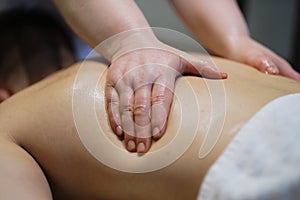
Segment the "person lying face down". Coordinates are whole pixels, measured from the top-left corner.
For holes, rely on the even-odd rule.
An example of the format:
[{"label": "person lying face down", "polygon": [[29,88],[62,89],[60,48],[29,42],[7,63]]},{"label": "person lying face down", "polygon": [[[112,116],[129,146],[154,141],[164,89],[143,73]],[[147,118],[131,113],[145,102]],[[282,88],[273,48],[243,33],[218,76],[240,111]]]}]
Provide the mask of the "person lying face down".
[{"label": "person lying face down", "polygon": [[[228,72],[229,78],[225,81],[188,77],[179,78],[176,84],[175,97],[172,107],[166,133],[161,139],[154,143],[148,153],[143,155],[126,151],[123,143],[112,133],[105,110],[104,87],[107,70],[105,65],[95,61],[87,61],[83,63],[78,63],[69,68],[55,74],[18,93],[0,105],[0,199],[178,199],[195,199],[204,177],[209,169],[245,123],[260,109],[266,104],[276,98],[287,94],[300,92],[300,84],[294,81],[283,77],[268,76],[241,64],[214,57],[213,61],[223,70]],[[211,130],[220,125],[220,115],[214,114],[213,102],[211,96],[215,95],[208,89],[216,89],[219,83],[223,87],[226,101],[222,111],[217,107],[217,114],[225,111],[226,117],[217,141],[205,140]],[[181,155],[172,162],[164,166],[159,165],[175,155],[186,137],[182,137],[176,145],[169,145],[181,135],[189,136],[193,132],[195,136]],[[199,148],[204,142],[213,147],[206,156],[199,159]],[[83,74],[84,80],[78,76],[79,69],[85,69]]]},{"label": "person lying face down", "polygon": [[71,65],[75,60],[71,43],[68,35],[62,26],[54,19],[45,12],[36,10],[26,10],[21,8],[19,9],[11,10],[0,13],[0,24],[2,28],[0,34],[0,103],[13,94],[38,81],[50,74],[64,67]]}]

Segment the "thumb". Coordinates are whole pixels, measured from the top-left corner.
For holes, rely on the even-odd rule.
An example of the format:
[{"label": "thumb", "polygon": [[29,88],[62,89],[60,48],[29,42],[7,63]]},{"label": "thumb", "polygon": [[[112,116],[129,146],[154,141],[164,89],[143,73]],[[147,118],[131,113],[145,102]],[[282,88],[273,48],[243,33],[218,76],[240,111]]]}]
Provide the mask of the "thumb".
[{"label": "thumb", "polygon": [[227,73],[222,72],[216,69],[212,63],[206,60],[203,60],[199,58],[189,57],[189,59],[188,59],[181,57],[181,62],[183,66],[183,74],[191,74],[204,77],[206,78],[215,79],[225,79],[228,77]]}]

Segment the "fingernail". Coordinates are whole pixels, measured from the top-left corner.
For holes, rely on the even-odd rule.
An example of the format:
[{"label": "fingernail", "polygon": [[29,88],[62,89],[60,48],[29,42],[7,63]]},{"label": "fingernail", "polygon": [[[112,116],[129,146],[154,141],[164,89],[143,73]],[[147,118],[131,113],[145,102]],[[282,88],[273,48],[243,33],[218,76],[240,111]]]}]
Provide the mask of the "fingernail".
[{"label": "fingernail", "polygon": [[266,74],[277,74],[278,72],[278,70],[276,68],[272,67],[267,67],[266,72]]},{"label": "fingernail", "polygon": [[116,134],[119,136],[122,136],[123,132],[121,126],[117,126],[116,130]]},{"label": "fingernail", "polygon": [[227,73],[221,72],[221,75],[223,79],[226,79],[228,77]]},{"label": "fingernail", "polygon": [[279,72],[275,64],[270,60],[266,58],[264,58],[261,60],[261,64],[263,68],[264,66],[266,70],[265,71],[266,74],[278,74]]},{"label": "fingernail", "polygon": [[130,151],[134,151],[135,147],[135,142],[133,140],[129,140],[127,144],[127,149]]},{"label": "fingernail", "polygon": [[138,144],[137,149],[138,154],[139,153],[143,153],[145,150],[145,146],[143,142],[142,142]]},{"label": "fingernail", "polygon": [[152,132],[152,136],[156,137],[155,136],[157,137],[160,132],[160,129],[157,127],[155,127]]}]

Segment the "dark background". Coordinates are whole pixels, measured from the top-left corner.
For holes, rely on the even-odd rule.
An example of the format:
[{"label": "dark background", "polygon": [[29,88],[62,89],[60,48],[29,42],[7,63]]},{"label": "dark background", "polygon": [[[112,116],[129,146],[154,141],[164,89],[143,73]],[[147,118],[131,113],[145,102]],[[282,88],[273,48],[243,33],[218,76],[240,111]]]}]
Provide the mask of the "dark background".
[{"label": "dark background", "polygon": [[[297,45],[300,44],[300,26],[298,25],[300,22],[300,9],[298,0],[238,0],[239,4],[247,22],[251,36],[256,40],[268,47],[291,63],[294,68],[300,71],[300,47]],[[174,30],[175,30],[193,37],[191,33],[181,21],[170,5],[168,0],[135,0],[148,20],[151,26],[168,28]]]},{"label": "dark background", "polygon": [[[290,34],[286,34],[289,39],[290,43],[289,48],[289,53],[285,52],[286,54],[282,56],[291,63],[294,68],[300,73],[300,46],[299,48],[300,40],[300,4],[298,0],[263,0],[262,2],[269,6],[265,11],[263,18],[266,16],[266,19],[270,13],[275,10],[278,12],[274,15],[269,17],[269,22],[265,27],[261,27],[262,32],[263,30],[268,28],[268,24],[272,23],[278,28],[274,32],[270,34],[270,39],[266,38],[265,39],[260,35],[252,35],[252,37],[256,39],[262,43],[264,43],[271,48],[276,52],[280,54],[280,46],[276,47],[277,46],[272,46],[272,42],[275,42],[274,40],[272,41],[272,35],[279,31],[291,32]],[[251,32],[255,32],[251,28],[249,13],[251,10],[251,0],[237,0],[240,7],[249,26]],[[285,23],[289,23],[291,24],[288,31],[283,24]],[[289,19],[285,16],[290,15]],[[269,45],[266,43],[270,43]],[[281,39],[284,40],[284,38]]]}]

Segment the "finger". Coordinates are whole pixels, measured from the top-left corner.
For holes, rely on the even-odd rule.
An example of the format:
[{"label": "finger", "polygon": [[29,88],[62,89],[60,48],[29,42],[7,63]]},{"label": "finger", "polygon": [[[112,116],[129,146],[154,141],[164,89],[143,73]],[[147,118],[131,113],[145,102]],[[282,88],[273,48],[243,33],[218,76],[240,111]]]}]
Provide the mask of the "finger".
[{"label": "finger", "polygon": [[150,121],[151,113],[151,93],[152,85],[149,85],[149,84],[136,89],[134,97],[135,100],[134,105],[134,114],[135,128],[136,138],[137,152],[140,153],[144,153],[148,151],[151,145],[151,136],[152,138],[151,129],[151,125]]},{"label": "finger", "polygon": [[124,140],[126,148],[128,151],[132,152],[136,151],[135,133],[133,117],[133,109],[134,101],[133,90],[129,87],[125,86],[121,86],[118,91],[120,98],[120,109],[122,128],[124,135]]},{"label": "finger", "polygon": [[114,87],[110,86],[111,85],[106,85],[105,92],[106,102],[106,106],[109,120],[111,127],[113,131],[118,137],[122,137],[123,136],[123,132],[121,126],[121,119],[119,109],[120,108],[119,101],[119,97]]},{"label": "finger", "polygon": [[270,59],[267,56],[263,55],[260,55],[256,56],[254,58],[249,60],[250,61],[246,63],[254,67],[260,71],[267,74],[272,74],[274,75],[279,74],[279,69],[275,63]]},{"label": "finger", "polygon": [[274,59],[277,64],[279,67],[279,74],[293,79],[299,81],[300,81],[300,75],[297,71],[293,69],[291,65],[286,61],[283,59],[276,56]]},{"label": "finger", "polygon": [[168,117],[171,105],[173,98],[173,90],[175,81],[175,77],[170,77],[167,79],[163,78],[159,78],[155,83],[152,90],[151,104],[152,102],[151,114],[152,136],[154,140],[157,140],[161,138],[165,132],[167,124]]},{"label": "finger", "polygon": [[214,79],[226,79],[228,75],[227,74],[216,69],[215,70],[215,66],[211,63],[207,61],[195,58],[194,58],[187,60],[181,57],[181,62],[183,66],[184,71],[181,73],[187,73],[195,75],[200,75],[203,77]]}]

